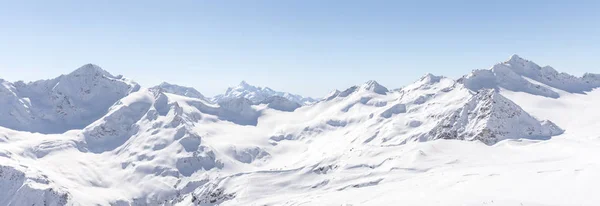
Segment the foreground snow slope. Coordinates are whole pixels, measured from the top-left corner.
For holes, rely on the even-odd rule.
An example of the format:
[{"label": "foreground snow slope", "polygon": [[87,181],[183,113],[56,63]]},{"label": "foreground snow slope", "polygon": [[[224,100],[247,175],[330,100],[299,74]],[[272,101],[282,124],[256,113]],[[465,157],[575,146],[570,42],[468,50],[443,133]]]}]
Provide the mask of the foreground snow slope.
[{"label": "foreground snow slope", "polygon": [[[559,75],[553,79],[554,73],[514,56],[509,61],[496,65],[489,70],[478,70],[457,80],[428,74],[401,89],[392,91],[373,81],[332,93],[319,102],[304,107],[284,97],[272,97],[256,102],[241,96],[223,99],[217,103],[191,95],[195,91],[178,85],[127,90],[127,95],[104,104],[102,114],[81,128],[58,134],[33,133],[5,122],[0,123],[0,205],[291,205],[597,205],[600,201],[593,193],[596,185],[600,184],[599,166],[600,124],[595,106],[600,104],[600,91],[594,87],[593,73],[580,78]],[[118,87],[122,81],[106,72],[99,77],[116,80],[99,90]],[[516,82],[510,85],[503,81],[508,77]],[[81,110],[93,108],[82,103]],[[82,81],[80,87],[85,88],[88,83]]]}]

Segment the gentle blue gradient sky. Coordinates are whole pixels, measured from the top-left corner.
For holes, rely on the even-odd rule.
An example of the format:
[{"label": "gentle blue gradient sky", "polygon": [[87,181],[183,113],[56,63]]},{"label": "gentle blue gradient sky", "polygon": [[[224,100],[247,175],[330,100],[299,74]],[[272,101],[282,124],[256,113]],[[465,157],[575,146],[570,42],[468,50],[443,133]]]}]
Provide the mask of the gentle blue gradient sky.
[{"label": "gentle blue gradient sky", "polygon": [[373,79],[390,88],[396,88],[409,83],[428,72],[457,78],[475,69],[483,69],[505,60],[514,53],[543,65],[550,65],[561,71],[577,74],[600,71],[600,1],[398,1],[323,1],[319,0],[225,1],[27,1],[11,1],[0,1],[0,77],[11,81],[45,79],[68,73],[86,63],[95,63],[114,74],[122,74],[148,87],[165,81],[194,87],[206,95],[214,95],[243,80],[256,85],[312,96],[321,96],[333,89],[341,89]]}]

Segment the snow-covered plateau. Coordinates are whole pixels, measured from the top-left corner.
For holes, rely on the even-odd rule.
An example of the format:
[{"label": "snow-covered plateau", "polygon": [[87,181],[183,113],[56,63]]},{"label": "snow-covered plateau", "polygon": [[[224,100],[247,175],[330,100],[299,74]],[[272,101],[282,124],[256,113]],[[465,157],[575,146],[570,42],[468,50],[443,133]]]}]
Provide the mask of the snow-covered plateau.
[{"label": "snow-covered plateau", "polygon": [[390,90],[374,81],[335,91],[320,100],[242,83],[215,97],[206,97],[193,88],[166,83],[153,87],[143,87],[128,78],[112,74],[93,64],[85,65],[71,73],[52,79],[29,82],[11,82],[0,79],[0,205],[326,205],[515,205],[522,206],[573,205],[600,205],[596,189],[600,180],[600,74],[586,74],[580,77],[558,72],[548,65],[543,67],[515,55],[508,60],[484,70],[476,70],[458,79],[429,74],[402,88]]}]

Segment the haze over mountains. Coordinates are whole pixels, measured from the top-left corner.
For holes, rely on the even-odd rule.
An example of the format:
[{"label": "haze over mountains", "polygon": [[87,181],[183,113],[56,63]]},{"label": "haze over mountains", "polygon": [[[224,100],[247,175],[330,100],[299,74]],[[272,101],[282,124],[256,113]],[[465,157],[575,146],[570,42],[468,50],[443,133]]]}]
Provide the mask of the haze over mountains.
[{"label": "haze over mountains", "polygon": [[596,108],[600,103],[600,75],[588,73],[580,77],[558,72],[550,66],[541,66],[515,55],[489,69],[476,70],[458,79],[427,74],[416,81],[399,89],[391,90],[373,80],[349,88],[337,90],[322,98],[316,99],[241,83],[210,99],[193,88],[166,83],[146,88],[125,77],[113,75],[95,65],[85,65],[69,74],[28,83],[0,81],[0,192],[0,205],[341,205],[385,205],[402,203],[408,205],[591,205],[600,202],[592,190],[600,181],[600,156],[596,146],[600,144],[600,115]]}]

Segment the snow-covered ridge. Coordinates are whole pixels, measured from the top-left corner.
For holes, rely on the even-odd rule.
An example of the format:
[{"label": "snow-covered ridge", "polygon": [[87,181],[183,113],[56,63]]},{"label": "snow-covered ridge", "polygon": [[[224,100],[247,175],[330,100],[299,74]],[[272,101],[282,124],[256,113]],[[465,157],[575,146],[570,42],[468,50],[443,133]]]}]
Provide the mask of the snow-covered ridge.
[{"label": "snow-covered ridge", "polygon": [[259,87],[251,85],[244,81],[242,81],[238,86],[228,88],[224,94],[217,95],[213,99],[214,102],[218,102],[229,99],[240,98],[245,98],[255,103],[258,103],[264,101],[268,98],[274,96],[279,96],[302,105],[308,105],[313,103],[317,101],[317,100],[309,97],[305,97],[298,95],[285,92],[276,91],[268,87]]},{"label": "snow-covered ridge", "polygon": [[[587,73],[581,77],[577,77],[566,73],[560,73],[550,66],[546,66],[542,67],[528,60],[526,60],[516,55],[512,55],[508,61],[494,65],[490,70],[476,70],[458,80],[474,91],[483,88],[502,88],[513,91],[522,92],[553,98],[558,98],[560,94],[552,89],[557,89],[572,93],[581,93],[588,92],[595,88],[600,87],[600,75]],[[543,84],[543,85],[533,83],[528,80],[533,80]]]},{"label": "snow-covered ridge", "polygon": [[204,100],[209,101],[207,98],[194,88],[190,87],[182,86],[165,82],[162,83],[154,87],[151,88],[156,89],[161,89],[165,92],[193,98],[196,98]]}]

